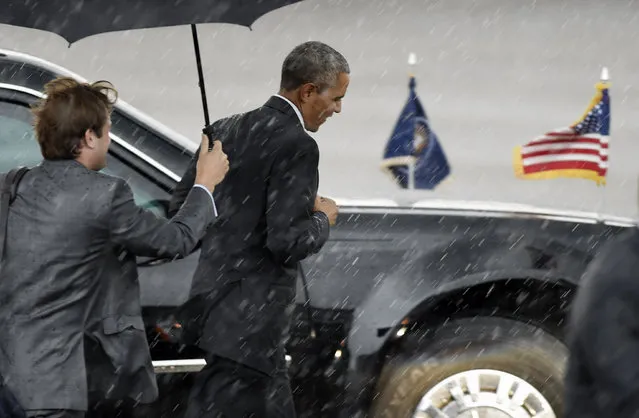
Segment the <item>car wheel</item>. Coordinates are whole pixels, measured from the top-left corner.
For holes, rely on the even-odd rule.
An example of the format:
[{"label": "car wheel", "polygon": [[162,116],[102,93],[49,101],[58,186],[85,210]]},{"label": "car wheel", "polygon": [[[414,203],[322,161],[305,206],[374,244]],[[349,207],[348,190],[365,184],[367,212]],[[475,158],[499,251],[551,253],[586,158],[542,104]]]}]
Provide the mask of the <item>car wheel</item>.
[{"label": "car wheel", "polygon": [[566,346],[557,339],[539,328],[523,323],[507,319],[484,317],[456,319],[440,327],[415,333],[407,333],[399,346],[399,351],[387,361],[380,375],[372,416],[377,418],[561,418],[563,414],[563,380],[568,353]]}]

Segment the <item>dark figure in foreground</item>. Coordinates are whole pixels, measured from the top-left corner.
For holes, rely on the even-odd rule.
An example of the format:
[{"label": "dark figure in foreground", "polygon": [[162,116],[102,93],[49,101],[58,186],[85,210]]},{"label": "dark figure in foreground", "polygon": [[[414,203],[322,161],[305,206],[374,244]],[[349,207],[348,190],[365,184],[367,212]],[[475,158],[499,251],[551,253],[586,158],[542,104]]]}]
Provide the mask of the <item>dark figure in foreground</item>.
[{"label": "dark figure in foreground", "polygon": [[566,379],[566,418],[600,418],[604,417],[625,418],[639,418],[639,231],[635,226],[607,244],[598,254],[585,273],[571,310],[569,344],[570,353]]},{"label": "dark figure in foreground", "polygon": [[198,187],[190,187],[181,209],[170,222],[136,205],[131,189],[125,180],[98,172],[106,166],[110,137],[110,115],[117,93],[108,82],[81,84],[72,79],[64,78],[47,83],[45,92],[47,96],[35,110],[35,132],[44,160],[24,174],[13,203],[9,206],[5,249],[0,269],[0,373],[29,417],[65,418],[84,417],[90,403],[128,398],[146,403],[156,400],[158,392],[141,315],[135,255],[176,257],[190,253],[216,217],[211,192],[228,171],[228,161],[218,141],[212,153],[206,148],[199,156],[195,177]]},{"label": "dark figure in foreground", "polygon": [[[295,293],[298,263],[311,254],[318,252],[328,238],[330,225],[334,223],[338,212],[334,201],[317,196],[319,148],[307,131],[315,132],[330,116],[341,111],[341,103],[349,83],[349,67],[343,56],[327,45],[317,42],[307,42],[296,47],[283,62],[280,92],[257,109],[217,121],[210,127],[215,137],[220,138],[231,161],[230,173],[214,194],[221,216],[202,241],[202,250],[189,299],[178,316],[187,319],[186,343],[194,342],[207,353],[207,365],[197,376],[189,399],[186,418],[295,417],[295,413],[285,359],[285,343],[288,336]],[[171,206],[172,211],[179,209],[193,181],[196,166],[194,160],[176,189]]]}]

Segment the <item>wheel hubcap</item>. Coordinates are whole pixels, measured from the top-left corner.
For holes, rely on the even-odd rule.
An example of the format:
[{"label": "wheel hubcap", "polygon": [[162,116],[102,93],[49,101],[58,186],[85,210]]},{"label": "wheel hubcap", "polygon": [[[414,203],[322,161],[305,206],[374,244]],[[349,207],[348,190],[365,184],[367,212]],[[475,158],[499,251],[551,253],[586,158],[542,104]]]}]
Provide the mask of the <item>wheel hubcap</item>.
[{"label": "wheel hubcap", "polygon": [[548,402],[540,392],[521,378],[502,371],[483,369],[466,371],[451,376],[439,383],[424,395],[414,413],[412,418],[557,418]]}]

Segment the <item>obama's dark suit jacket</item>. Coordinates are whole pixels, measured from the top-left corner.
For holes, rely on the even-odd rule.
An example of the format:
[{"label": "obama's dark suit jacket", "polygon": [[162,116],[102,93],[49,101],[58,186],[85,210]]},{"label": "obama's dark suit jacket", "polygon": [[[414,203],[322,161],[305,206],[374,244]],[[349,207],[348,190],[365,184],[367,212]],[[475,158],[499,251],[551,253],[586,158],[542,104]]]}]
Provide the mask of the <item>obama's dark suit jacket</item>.
[{"label": "obama's dark suit jacket", "polygon": [[[319,150],[315,140],[306,132],[291,103],[274,95],[262,106],[249,112],[216,121],[212,126],[213,136],[221,140],[230,162],[230,169],[224,181],[216,187],[213,195],[221,215],[202,240],[202,249],[198,267],[194,275],[191,296],[179,316],[191,318],[186,331],[194,330],[200,347],[210,353],[234,360],[271,375],[284,367],[284,343],[287,338],[295,292],[296,271],[298,262],[321,249],[329,235],[329,220],[324,213],[313,211],[318,185]],[[196,163],[195,157],[174,193],[170,213],[177,212],[194,180]]]}]

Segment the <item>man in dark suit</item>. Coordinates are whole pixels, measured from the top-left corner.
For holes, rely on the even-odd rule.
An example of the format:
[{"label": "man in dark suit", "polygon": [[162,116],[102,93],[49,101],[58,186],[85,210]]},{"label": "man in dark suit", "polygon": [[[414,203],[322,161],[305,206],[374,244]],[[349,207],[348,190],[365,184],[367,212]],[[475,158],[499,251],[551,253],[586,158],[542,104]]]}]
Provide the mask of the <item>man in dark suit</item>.
[{"label": "man in dark suit", "polygon": [[[216,218],[216,209],[211,193],[228,171],[228,161],[218,140],[212,153],[204,146],[197,163],[196,186],[191,188],[178,214],[169,221],[135,205],[131,189],[124,180],[97,172],[105,167],[109,144],[110,114],[117,93],[109,83],[81,84],[69,78],[55,79],[46,85],[46,97],[34,111],[36,136],[45,160],[27,172],[19,185],[16,198],[9,208],[5,249],[0,269],[0,372],[29,417],[66,418],[84,416],[88,406],[88,371],[85,362],[92,354],[87,352],[85,343],[95,342],[110,366],[105,372],[115,374],[103,382],[108,385],[117,384],[119,374],[137,380],[129,390],[144,391],[143,400],[148,401],[157,396],[141,315],[135,267],[131,254],[174,257],[189,254]],[[110,387],[92,383],[92,389],[108,394]],[[136,399],[138,393],[119,394]]]},{"label": "man in dark suit", "polygon": [[632,227],[609,242],[599,251],[585,273],[572,305],[568,325],[569,332],[568,339],[570,352],[565,381],[565,418],[599,418],[604,417],[627,418],[639,418],[639,281],[637,276],[639,271],[639,229]]},{"label": "man in dark suit", "polygon": [[[319,151],[317,144],[307,131],[316,132],[329,117],[341,111],[341,103],[349,83],[349,66],[342,55],[329,46],[319,42],[306,42],[293,49],[283,62],[280,91],[259,108],[215,122],[208,130],[222,141],[231,161],[229,176],[213,193],[221,211],[220,218],[203,239],[200,261],[194,276],[190,300],[184,305],[180,316],[187,319],[186,331],[207,354],[205,368],[198,374],[188,402],[187,418],[212,417],[238,418],[250,416],[264,418],[273,417],[284,418],[296,416],[286,369],[284,346],[288,333],[296,287],[297,264],[310,254],[318,252],[326,241],[338,210],[333,200],[317,196]],[[175,191],[170,210],[177,211],[193,181],[195,166],[194,160]]]}]

